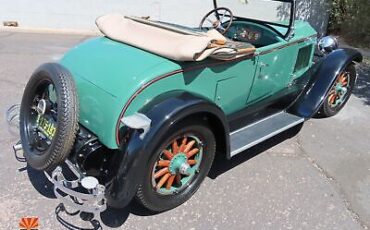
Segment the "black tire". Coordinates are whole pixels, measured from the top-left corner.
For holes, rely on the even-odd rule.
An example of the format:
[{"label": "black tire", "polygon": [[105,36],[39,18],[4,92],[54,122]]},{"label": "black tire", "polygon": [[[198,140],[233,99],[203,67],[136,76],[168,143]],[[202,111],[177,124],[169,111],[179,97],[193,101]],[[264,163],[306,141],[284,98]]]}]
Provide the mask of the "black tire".
[{"label": "black tire", "polygon": [[[63,162],[68,156],[73,146],[78,128],[79,106],[74,82],[68,70],[56,63],[48,63],[41,66],[34,72],[26,86],[21,103],[20,114],[20,132],[21,140],[25,156],[28,163],[33,169],[50,171]],[[44,111],[41,116],[49,116],[48,119],[54,121],[56,126],[50,139],[45,138],[45,134],[40,135],[41,131],[37,128],[40,114],[39,110],[35,108],[35,104],[39,105],[40,100],[48,101],[49,105],[48,114]],[[51,102],[50,87],[54,88],[53,89],[54,102]],[[37,115],[37,121],[34,120]],[[38,143],[42,141],[42,145]],[[41,98],[39,94],[42,94]]]},{"label": "black tire", "polygon": [[[322,105],[315,117],[320,118],[326,118],[334,116],[341,110],[342,110],[348,101],[353,91],[356,80],[357,75],[355,65],[352,63],[346,67],[341,73],[339,73],[336,79],[328,93],[325,97]],[[335,85],[338,80],[343,73],[348,73],[349,75],[349,86],[348,86],[346,95],[344,97],[343,102],[336,106],[333,106],[330,102],[331,91],[334,90]]]},{"label": "black tire", "polygon": [[[145,174],[142,182],[140,184],[136,196],[137,201],[146,208],[155,212],[160,212],[172,209],[180,205],[189,199],[198,189],[211,168],[214,159],[216,148],[216,143],[214,135],[210,128],[200,122],[193,123],[187,122],[179,125],[173,129],[163,138],[161,143],[158,146],[158,151],[153,153],[150,159],[148,167],[145,167],[149,170]],[[178,137],[184,136],[188,134],[195,135],[202,143],[204,156],[199,164],[199,172],[186,184],[182,190],[177,193],[167,195],[159,194],[153,187],[151,183],[152,178],[153,168],[161,153],[166,146]]]}]

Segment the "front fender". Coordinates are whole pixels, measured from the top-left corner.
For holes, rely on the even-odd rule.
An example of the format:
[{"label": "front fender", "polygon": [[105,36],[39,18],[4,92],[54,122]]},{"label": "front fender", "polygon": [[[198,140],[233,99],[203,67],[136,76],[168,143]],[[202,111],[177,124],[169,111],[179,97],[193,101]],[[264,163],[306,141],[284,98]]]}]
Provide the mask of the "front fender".
[{"label": "front fender", "polygon": [[225,148],[229,150],[229,141],[228,136],[229,130],[225,115],[221,109],[212,102],[200,96],[181,91],[174,91],[159,96],[143,107],[139,112],[146,115],[151,121],[151,126],[149,130],[142,139],[141,130],[135,130],[125,127],[121,131],[121,137],[126,140],[121,140],[120,152],[113,161],[112,172],[114,175],[112,180],[106,185],[107,191],[108,205],[119,208],[126,206],[131,201],[135,194],[139,184],[142,180],[144,173],[148,172],[148,164],[151,154],[155,152],[158,145],[172,127],[176,124],[184,119],[197,114],[203,114],[215,119],[219,123],[211,125],[218,125],[221,133],[223,133],[222,139],[224,140]]},{"label": "front fender", "polygon": [[322,104],[324,99],[334,82],[339,73],[343,71],[346,67],[353,62],[361,62],[363,57],[357,50],[345,48],[336,50],[325,57],[319,61],[316,65],[318,65],[311,78],[311,79],[301,94],[295,102],[288,111],[289,112],[298,116],[308,119],[315,115],[320,108]]}]

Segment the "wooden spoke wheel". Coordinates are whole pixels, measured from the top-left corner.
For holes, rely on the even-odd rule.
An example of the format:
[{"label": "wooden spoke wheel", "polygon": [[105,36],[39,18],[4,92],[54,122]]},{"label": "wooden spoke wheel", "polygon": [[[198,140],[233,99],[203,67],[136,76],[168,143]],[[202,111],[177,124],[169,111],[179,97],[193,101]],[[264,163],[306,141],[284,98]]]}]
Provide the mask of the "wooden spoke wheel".
[{"label": "wooden spoke wheel", "polygon": [[321,108],[316,116],[319,117],[330,117],[336,115],[345,105],[349,99],[352,93],[355,84],[357,73],[356,75],[356,70],[354,64],[350,64],[340,73],[338,74],[336,79],[324,100]]},{"label": "wooden spoke wheel", "polygon": [[183,203],[193,195],[199,187],[201,183],[207,175],[211,167],[214,158],[216,146],[214,134],[209,127],[199,122],[185,122],[174,127],[162,140],[158,145],[157,152],[154,152],[149,163],[148,171],[143,181],[139,186],[136,197],[143,206],[153,211],[164,211],[175,207]]},{"label": "wooden spoke wheel", "polygon": [[335,83],[331,89],[328,97],[327,98],[329,106],[333,107],[334,108],[341,105],[346,97],[350,87],[350,77],[351,79],[350,73],[346,71],[340,74]]},{"label": "wooden spoke wheel", "polygon": [[202,142],[196,136],[186,135],[185,136],[174,139],[162,152],[154,166],[152,176],[152,186],[159,194],[172,194],[178,192],[186,186],[188,182],[190,182],[194,175],[199,172],[199,166],[202,160],[203,150]]}]

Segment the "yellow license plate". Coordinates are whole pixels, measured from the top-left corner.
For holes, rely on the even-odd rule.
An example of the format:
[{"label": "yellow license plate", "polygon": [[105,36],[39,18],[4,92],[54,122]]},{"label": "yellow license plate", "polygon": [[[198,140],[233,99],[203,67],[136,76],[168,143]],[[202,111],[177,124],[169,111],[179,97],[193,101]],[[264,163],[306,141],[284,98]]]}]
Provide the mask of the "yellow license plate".
[{"label": "yellow license plate", "polygon": [[36,122],[38,127],[46,137],[48,137],[51,141],[55,135],[56,131],[56,129],[55,124],[51,122],[47,119],[44,117],[40,115],[38,115],[37,120]]}]

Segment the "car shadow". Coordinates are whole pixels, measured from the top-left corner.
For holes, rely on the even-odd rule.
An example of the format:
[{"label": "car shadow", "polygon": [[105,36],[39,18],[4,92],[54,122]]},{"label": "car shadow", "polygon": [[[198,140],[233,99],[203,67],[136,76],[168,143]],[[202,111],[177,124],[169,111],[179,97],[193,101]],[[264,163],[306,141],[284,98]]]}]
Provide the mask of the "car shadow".
[{"label": "car shadow", "polygon": [[[86,213],[77,212],[73,213],[67,211],[65,206],[62,204],[60,204],[56,207],[55,212],[57,221],[67,229],[74,230],[99,230],[104,228],[104,226],[111,228],[120,228],[125,223],[131,213],[138,216],[151,216],[157,214],[157,213],[149,211],[141,206],[134,199],[128,206],[122,209],[109,208],[100,214],[100,218],[94,219],[88,219]],[[80,227],[77,225],[81,224],[81,220],[87,222],[89,222],[91,227],[88,228],[84,227]],[[74,218],[79,218],[77,220]]]},{"label": "car shadow", "polygon": [[[209,178],[214,179],[222,174],[226,173],[233,168],[255,157],[269,149],[281,143],[286,140],[291,138],[295,136],[299,133],[303,126],[302,124],[296,126],[253,147],[236,156],[229,160],[226,160],[225,154],[218,154],[208,175]],[[149,211],[144,208],[134,200],[127,208],[123,209],[109,209],[102,213],[101,218],[103,223],[107,226],[113,228],[117,228],[123,225],[131,213],[138,216],[151,216],[159,213]]]},{"label": "car shadow", "polygon": [[101,213],[101,219],[104,225],[105,225],[112,228],[118,228],[122,226],[128,218],[130,214],[132,214],[138,216],[152,216],[158,214],[158,212],[153,212],[148,210],[143,207],[134,199],[133,199],[131,203],[125,208],[121,209],[108,208],[105,212]]},{"label": "car shadow", "polygon": [[303,124],[300,124],[269,139],[249,149],[248,149],[241,153],[228,160],[224,154],[217,154],[211,169],[208,175],[209,178],[214,179],[223,174],[243,163],[255,157],[273,147],[281,143],[286,140],[291,138],[295,136],[299,133],[303,126]]},{"label": "car shadow", "polygon": [[[148,210],[144,208],[135,201],[137,200],[133,200],[126,208],[120,209],[109,208],[102,213],[101,212],[100,219],[103,224],[111,228],[118,228],[124,224],[131,213],[138,216],[149,216],[157,214]],[[68,211],[64,205],[60,204],[55,208],[55,212],[57,221],[67,229],[80,230],[92,230],[103,229],[102,224],[95,221],[85,220],[81,213],[72,213]],[[43,171],[36,170],[31,167],[27,165],[18,171],[26,171],[30,181],[32,185],[38,193],[47,198],[56,199],[53,189],[53,185],[46,176]],[[81,220],[91,222],[91,228],[85,228],[79,227],[77,223],[81,223]]]},{"label": "car shadow", "polygon": [[[100,219],[101,223],[99,223],[84,219],[84,217],[75,213],[68,213],[61,204],[56,207],[55,211],[57,220],[67,229],[83,230],[88,229],[79,227],[75,224],[76,218],[72,221],[68,221],[59,213],[63,212],[72,217],[78,217],[77,222],[84,221],[91,221],[91,230],[99,229],[103,229],[102,225],[104,225],[110,228],[120,228],[126,221],[131,214],[138,216],[152,216],[158,214],[157,212],[152,212],[144,208],[134,199],[127,207],[120,209],[109,208],[102,213],[101,212]],[[226,158],[223,154],[218,154],[208,175],[209,178],[214,179],[220,175],[226,173],[230,170],[262,153],[280,143],[297,135],[301,129],[303,125],[301,124],[290,129],[259,144],[228,160]],[[53,186],[46,177],[43,172],[35,170],[30,167],[26,167],[27,172],[30,180],[35,189],[42,195],[49,198],[55,198],[53,190]]]},{"label": "car shadow", "polygon": [[358,73],[358,76],[355,88],[354,87],[353,93],[354,95],[363,100],[363,101],[366,105],[370,105],[370,89],[369,91],[370,83],[370,61],[364,61],[363,63],[359,64],[357,69]]},{"label": "car shadow", "polygon": [[27,165],[25,168],[27,172],[29,179],[33,187],[42,195],[48,198],[56,199],[54,198],[56,198],[54,194],[53,188],[53,184],[49,181],[43,171],[41,171],[34,169],[31,167]]}]

